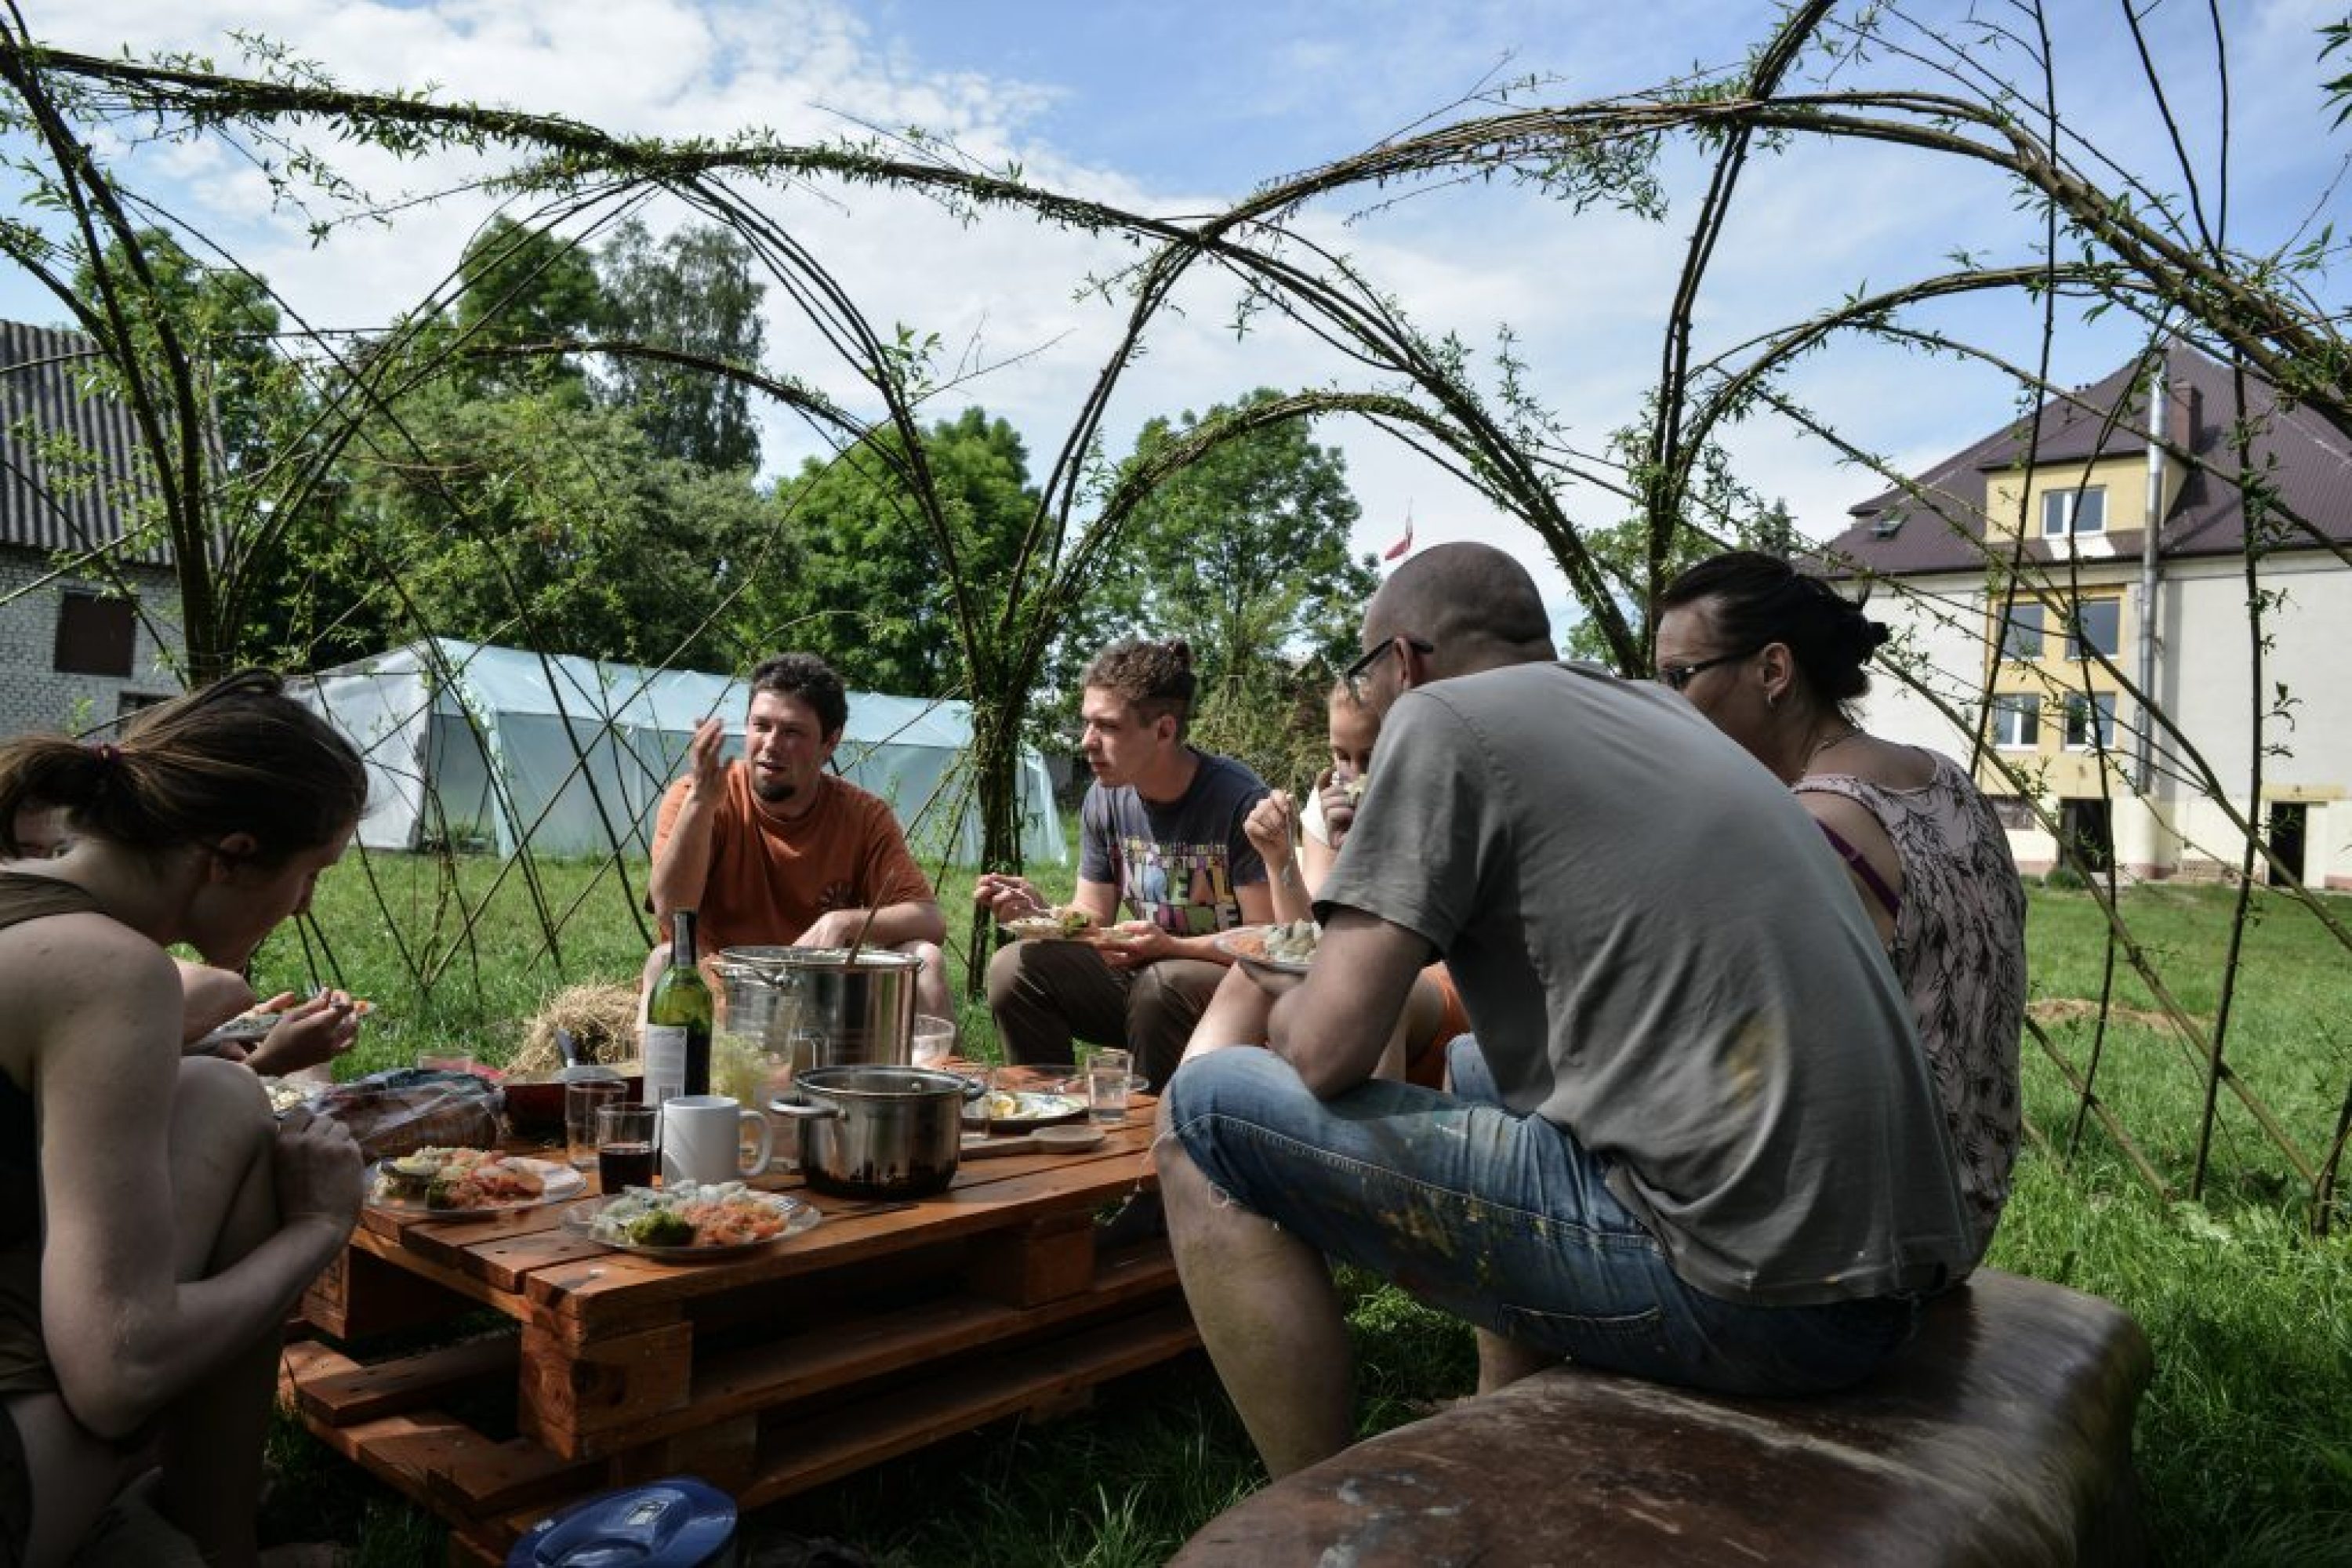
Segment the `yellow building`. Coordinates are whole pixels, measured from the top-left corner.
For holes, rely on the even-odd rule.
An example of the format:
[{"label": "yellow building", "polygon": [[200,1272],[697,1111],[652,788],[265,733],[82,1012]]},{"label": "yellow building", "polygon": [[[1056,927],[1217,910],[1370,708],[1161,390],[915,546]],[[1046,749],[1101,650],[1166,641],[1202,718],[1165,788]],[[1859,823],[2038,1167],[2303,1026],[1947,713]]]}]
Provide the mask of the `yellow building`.
[{"label": "yellow building", "polygon": [[[2343,652],[2352,598],[2352,437],[2305,408],[2281,408],[2268,385],[2249,377],[2241,395],[2228,369],[2177,342],[2155,363],[2133,363],[1997,431],[1908,483],[1854,507],[1853,525],[1823,549],[1836,567],[1873,580],[1870,613],[1896,630],[1910,685],[1882,677],[1865,707],[1874,731],[1976,759],[1978,778],[2000,806],[2021,869],[2047,868],[2069,838],[2086,860],[2147,878],[2231,874],[2251,830],[2263,847],[2256,875],[2352,889],[2352,662]],[[2251,538],[2235,435],[2250,442],[2244,471],[2259,476]]]}]

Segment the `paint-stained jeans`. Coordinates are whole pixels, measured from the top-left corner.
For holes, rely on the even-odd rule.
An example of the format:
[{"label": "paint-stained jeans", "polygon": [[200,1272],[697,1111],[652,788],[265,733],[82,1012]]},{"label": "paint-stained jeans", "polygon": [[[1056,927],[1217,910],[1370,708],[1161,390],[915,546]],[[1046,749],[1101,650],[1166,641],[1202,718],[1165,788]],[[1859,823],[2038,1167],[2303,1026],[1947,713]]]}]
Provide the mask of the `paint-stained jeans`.
[{"label": "paint-stained jeans", "polygon": [[1462,1037],[1451,1055],[1454,1095],[1376,1079],[1327,1102],[1313,1098],[1288,1066],[1264,1049],[1223,1049],[1186,1062],[1167,1090],[1172,1131],[1205,1178],[1233,1200],[1323,1250],[1390,1279],[1424,1301],[1531,1348],[1588,1365],[1696,1387],[1735,1394],[1801,1394],[1843,1386],[1864,1375],[1912,1331],[1916,1304],[1888,1298],[1819,1306],[1762,1307],[1731,1302],[1692,1289],[1673,1274],[1660,1244],[1606,1187],[1607,1164],[1552,1123],[1502,1110],[1475,1040]]}]

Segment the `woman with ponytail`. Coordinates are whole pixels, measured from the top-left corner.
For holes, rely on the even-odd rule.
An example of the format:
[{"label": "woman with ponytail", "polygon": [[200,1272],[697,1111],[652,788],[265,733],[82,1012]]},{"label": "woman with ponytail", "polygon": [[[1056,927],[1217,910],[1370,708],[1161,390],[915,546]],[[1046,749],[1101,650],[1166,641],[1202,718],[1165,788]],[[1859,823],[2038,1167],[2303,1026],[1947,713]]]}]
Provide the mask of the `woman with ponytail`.
[{"label": "woman with ponytail", "polygon": [[1656,675],[1796,791],[1848,869],[1906,991],[1941,1100],[1980,1257],[2007,1198],[2019,1132],[2018,1054],[2024,999],[2023,894],[2001,827],[1989,802],[1953,759],[1867,734],[1853,706],[1869,688],[1864,667],[1888,633],[1824,581],[1759,552],[1727,552],[1688,569],[1662,594],[1654,649]]},{"label": "woman with ponytail", "polygon": [[[341,1125],[296,1112],[274,1121],[255,1075],[226,1060],[181,1057],[183,989],[167,945],[186,942],[221,969],[240,970],[274,926],[306,907],[317,876],[342,853],[365,799],[365,773],[348,742],[257,670],[141,713],[116,741],[88,744],[34,735],[0,743],[0,1568],[67,1562],[128,1483],[156,1468],[155,1508],[213,1563],[256,1563],[254,1516],[276,1371],[278,1331],[294,1300],[344,1244],[362,1195],[360,1154]],[[53,858],[28,858],[18,827],[41,807],[63,814],[67,846]],[[142,1560],[167,1560],[156,1543],[140,1543]]]}]

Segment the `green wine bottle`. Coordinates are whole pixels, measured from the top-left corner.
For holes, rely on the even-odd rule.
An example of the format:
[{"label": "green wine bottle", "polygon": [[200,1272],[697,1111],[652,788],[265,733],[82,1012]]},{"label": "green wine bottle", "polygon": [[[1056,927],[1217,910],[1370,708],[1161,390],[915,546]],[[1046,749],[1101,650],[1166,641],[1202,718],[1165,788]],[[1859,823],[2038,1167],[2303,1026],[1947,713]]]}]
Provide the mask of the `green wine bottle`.
[{"label": "green wine bottle", "polygon": [[656,980],[648,999],[642,1047],[646,1100],[656,1104],[677,1094],[709,1094],[713,1005],[710,993],[697,966],[695,911],[681,909],[672,914],[673,941],[669,965]]}]

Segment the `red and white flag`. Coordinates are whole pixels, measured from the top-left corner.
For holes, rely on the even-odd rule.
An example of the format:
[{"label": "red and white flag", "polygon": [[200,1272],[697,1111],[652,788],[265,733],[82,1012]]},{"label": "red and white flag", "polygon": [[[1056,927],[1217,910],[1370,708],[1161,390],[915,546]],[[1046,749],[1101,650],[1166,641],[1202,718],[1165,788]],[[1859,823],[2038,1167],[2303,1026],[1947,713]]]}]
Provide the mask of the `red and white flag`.
[{"label": "red and white flag", "polygon": [[1409,508],[1404,534],[1383,552],[1381,558],[1385,561],[1396,561],[1409,552],[1413,544],[1413,524]]}]

